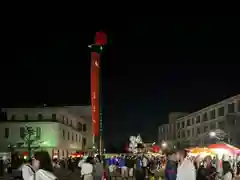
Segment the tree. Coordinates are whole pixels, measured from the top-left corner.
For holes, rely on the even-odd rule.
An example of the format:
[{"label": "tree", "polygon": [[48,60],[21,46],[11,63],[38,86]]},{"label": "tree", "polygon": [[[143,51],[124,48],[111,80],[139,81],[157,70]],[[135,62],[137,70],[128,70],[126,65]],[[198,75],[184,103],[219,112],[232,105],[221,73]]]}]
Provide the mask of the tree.
[{"label": "tree", "polygon": [[21,138],[23,139],[24,143],[24,145],[27,145],[29,159],[31,156],[32,150],[32,146],[35,141],[37,140],[35,135],[36,131],[32,128],[34,127],[25,126],[22,133],[21,134]]}]

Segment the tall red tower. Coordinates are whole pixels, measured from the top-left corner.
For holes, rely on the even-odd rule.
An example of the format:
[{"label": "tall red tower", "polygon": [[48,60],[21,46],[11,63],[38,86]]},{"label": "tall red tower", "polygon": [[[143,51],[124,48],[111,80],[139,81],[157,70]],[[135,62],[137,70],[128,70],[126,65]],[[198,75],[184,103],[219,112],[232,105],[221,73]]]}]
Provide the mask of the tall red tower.
[{"label": "tall red tower", "polygon": [[101,67],[100,65],[101,55],[103,51],[104,47],[107,43],[107,35],[103,32],[96,32],[95,36],[95,40],[94,44],[90,45],[89,46],[89,47],[91,51],[91,96],[92,116],[92,128],[93,132],[94,140],[98,139],[98,148],[101,155],[103,149],[102,140],[102,130],[103,132],[102,125],[102,105],[101,100],[102,102],[101,83]]}]

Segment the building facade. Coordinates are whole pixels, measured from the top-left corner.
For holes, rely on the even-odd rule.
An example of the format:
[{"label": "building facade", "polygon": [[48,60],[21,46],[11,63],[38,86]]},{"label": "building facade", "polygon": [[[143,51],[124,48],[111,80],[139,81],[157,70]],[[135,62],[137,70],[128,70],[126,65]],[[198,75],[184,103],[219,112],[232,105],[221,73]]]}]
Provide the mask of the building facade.
[{"label": "building facade", "polygon": [[158,127],[158,144],[161,144],[162,142],[169,141],[175,141],[176,139],[176,122],[178,118],[182,117],[187,115],[189,113],[183,112],[171,112],[168,117],[168,124],[164,124]]},{"label": "building facade", "polygon": [[[207,107],[198,111],[179,118],[175,122],[175,130],[170,133],[175,133],[175,142],[176,142],[178,146],[188,147],[191,146],[205,146],[212,143],[216,143],[216,141],[222,141],[230,143],[234,145],[240,145],[239,137],[240,135],[239,131],[240,123],[240,95],[232,97]],[[210,137],[210,132],[213,132],[217,135],[214,137]],[[166,135],[166,140],[170,140],[174,139],[174,138],[170,139]]]},{"label": "building facade", "polygon": [[81,151],[87,150],[93,146],[93,140],[91,122],[91,106],[70,106],[68,107],[53,107],[31,108],[9,108],[3,109],[7,117],[5,121],[1,122],[0,131],[0,140],[1,144],[0,151],[3,152],[9,151],[9,146],[16,144],[24,144],[20,146],[22,147],[16,146],[16,149],[20,150],[24,150],[26,146],[23,139],[26,127],[31,127],[34,131],[33,139],[34,141],[32,145],[35,149],[42,149],[46,150],[53,156],[61,158],[63,157],[67,157],[73,153]]}]

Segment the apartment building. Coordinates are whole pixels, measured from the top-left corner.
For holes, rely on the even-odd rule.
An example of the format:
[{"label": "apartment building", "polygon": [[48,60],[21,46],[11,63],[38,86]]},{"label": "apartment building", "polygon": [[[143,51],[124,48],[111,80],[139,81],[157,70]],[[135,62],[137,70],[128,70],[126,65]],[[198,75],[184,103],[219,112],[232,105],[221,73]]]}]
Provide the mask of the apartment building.
[{"label": "apartment building", "polygon": [[[176,122],[176,139],[179,145],[189,146],[193,146],[200,145],[202,146],[217,142],[218,141],[226,141],[230,143],[235,145],[239,145],[240,143],[239,139],[237,138],[240,134],[239,135],[240,119],[240,95],[239,95],[229,98],[200,110],[178,119]],[[217,137],[210,137],[209,134],[211,132],[218,132]]]},{"label": "apartment building", "polygon": [[[175,113],[169,115],[169,124],[165,124],[159,127],[159,143],[163,141],[174,141],[179,147],[200,146],[204,146],[219,141],[223,141],[228,142],[234,145],[240,145],[240,139],[236,137],[240,137],[240,130],[239,132],[240,124],[240,95],[236,95],[238,96],[231,97],[220,102],[209,106],[198,111],[188,114],[179,114],[179,116]],[[209,134],[211,132],[216,132],[218,136],[214,137],[210,137]]]},{"label": "apartment building", "polygon": [[185,116],[190,113],[182,112],[171,112],[169,115],[168,120],[168,124],[164,124],[158,127],[158,144],[160,144],[164,141],[175,141],[176,139],[176,122],[178,118]]},{"label": "apartment building", "polygon": [[[63,157],[67,157],[73,153],[86,150],[93,147],[93,140],[91,122],[91,106],[68,106],[66,107],[51,107],[29,108],[9,108],[3,109],[7,117],[5,121],[1,122],[0,131],[0,141],[1,143],[0,152],[4,152],[8,151],[9,145],[23,143],[23,139],[25,131],[25,126],[30,127],[34,130],[35,134],[33,137],[34,141],[33,146],[37,149],[42,149],[46,150],[53,156],[61,158]],[[26,144],[24,144],[20,147],[16,146],[18,151],[26,151]]]}]

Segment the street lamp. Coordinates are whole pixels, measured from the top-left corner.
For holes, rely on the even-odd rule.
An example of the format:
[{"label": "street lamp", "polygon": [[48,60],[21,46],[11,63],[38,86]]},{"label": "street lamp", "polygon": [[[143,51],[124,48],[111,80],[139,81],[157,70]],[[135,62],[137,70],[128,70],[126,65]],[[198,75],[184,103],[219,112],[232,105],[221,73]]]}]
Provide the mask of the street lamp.
[{"label": "street lamp", "polygon": [[167,147],[167,143],[165,142],[163,142],[162,145],[163,148],[166,148]]},{"label": "street lamp", "polygon": [[216,132],[213,132],[213,131],[209,133],[209,136],[212,137],[216,137]]},{"label": "street lamp", "polygon": [[228,144],[230,144],[230,139],[228,134],[224,132],[223,131],[222,135],[220,134],[218,134],[214,131],[213,131],[209,133],[209,135],[211,138],[215,138],[219,140],[219,141],[223,141],[225,137],[228,137]]}]

